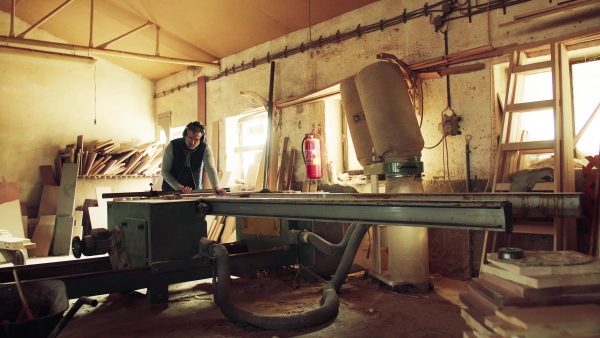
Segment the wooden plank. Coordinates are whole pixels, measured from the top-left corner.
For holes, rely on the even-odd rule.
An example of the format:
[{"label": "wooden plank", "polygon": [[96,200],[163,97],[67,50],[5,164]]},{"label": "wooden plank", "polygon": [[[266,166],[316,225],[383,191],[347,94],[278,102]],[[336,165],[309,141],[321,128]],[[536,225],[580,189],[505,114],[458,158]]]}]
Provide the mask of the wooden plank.
[{"label": "wooden plank", "polygon": [[0,228],[8,231],[12,236],[21,238],[26,237],[24,232],[22,220],[21,215],[21,210],[20,203],[17,199],[12,201],[0,204],[0,218],[2,221],[0,224]]},{"label": "wooden plank", "polygon": [[441,76],[453,75],[458,74],[462,74],[480,70],[485,69],[485,64],[481,63],[475,63],[477,64],[473,64],[461,66],[457,66],[445,68],[441,69],[437,71]]},{"label": "wooden plank", "polygon": [[111,169],[111,167],[115,164],[117,160],[116,159],[112,159],[108,161],[107,162],[103,168],[97,173],[101,175],[106,173],[107,171]]},{"label": "wooden plank", "polygon": [[49,215],[47,216],[41,216],[38,223],[35,228],[32,238],[32,242],[36,244],[36,248],[28,250],[28,255],[35,257],[43,257],[48,256],[49,250],[52,240],[54,232],[56,215]]},{"label": "wooden plank", "polygon": [[49,215],[56,215],[58,199],[60,188],[59,186],[44,186],[42,191],[42,195],[37,216],[38,217]]},{"label": "wooden plank", "polygon": [[60,156],[57,156],[55,159],[55,166],[54,164],[55,172],[55,176],[57,184],[61,185],[60,184],[62,176],[62,162]]},{"label": "wooden plank", "polygon": [[18,183],[14,182],[0,182],[0,204],[16,200],[19,201]]},{"label": "wooden plank", "polygon": [[482,278],[474,278],[469,285],[480,292],[499,308],[515,306],[525,307],[559,305],[565,305],[595,303],[600,301],[600,292],[565,294],[561,293],[560,290],[552,290],[555,292],[548,292],[544,294],[527,297],[521,296],[517,293],[490,282]]},{"label": "wooden plank", "polygon": [[209,233],[210,235],[213,226],[214,220],[215,222],[216,216],[214,215],[207,215],[206,214],[205,219],[207,225],[206,234],[207,234],[206,238],[209,238]]},{"label": "wooden plank", "polygon": [[52,166],[50,165],[43,165],[39,166],[40,173],[42,180],[42,184],[45,186],[57,186],[57,184],[54,175],[54,170]]},{"label": "wooden plank", "polygon": [[573,1],[565,3],[559,3],[558,6],[545,8],[531,12],[529,12],[514,16],[514,20],[500,24],[499,23],[499,27],[505,27],[516,24],[521,23],[528,22],[535,19],[547,16],[554,14],[566,12],[580,7],[589,5],[600,2],[600,0],[585,0],[583,1]]},{"label": "wooden plank", "polygon": [[[550,191],[554,191],[554,183],[552,182],[540,182],[536,183],[531,191],[535,192]],[[510,183],[498,183],[497,182],[495,191],[499,192],[504,191],[509,191],[510,189]]]},{"label": "wooden plank", "polygon": [[136,153],[136,150],[132,150],[122,153],[117,157],[116,156],[116,160],[115,164],[119,164],[119,163],[123,162]]},{"label": "wooden plank", "polygon": [[[279,144],[279,140],[281,136],[281,128],[276,127],[277,122],[274,117],[272,124],[273,124],[271,134],[269,153],[269,157],[268,178],[268,186],[267,186],[270,191],[276,191],[278,188],[278,164]],[[278,113],[281,114],[281,112]]]},{"label": "wooden plank", "polygon": [[96,158],[97,154],[96,152],[92,152],[86,151],[87,155],[88,154],[84,172],[82,173],[85,175],[89,175],[90,172]]},{"label": "wooden plank", "polygon": [[138,152],[130,158],[125,168],[127,169],[122,173],[124,174],[128,174],[139,161],[142,158],[143,154],[142,152]]},{"label": "wooden plank", "polygon": [[600,306],[595,304],[583,304],[579,305],[572,305],[549,307],[519,308],[507,308],[496,311],[496,315],[509,323],[526,330],[534,330],[540,333],[547,331],[551,332],[556,330],[560,330],[562,336],[591,337],[600,335]]},{"label": "wooden plank", "polygon": [[280,223],[278,219],[264,218],[242,218],[242,234],[249,234],[263,236],[273,236],[280,237]]},{"label": "wooden plank", "polygon": [[281,163],[279,168],[277,190],[285,190],[285,179],[286,177],[285,173],[286,173],[289,167],[288,145],[289,141],[289,137],[285,137],[283,141],[283,146],[282,150]]},{"label": "wooden plank", "polygon": [[112,139],[100,143],[96,143],[94,150],[97,151],[97,150],[111,146],[114,142]]},{"label": "wooden plank", "polygon": [[472,310],[468,308],[461,308],[461,316],[465,321],[468,326],[476,331],[481,334],[488,335],[492,334],[493,332],[485,323],[484,318],[478,315]]},{"label": "wooden plank", "polygon": [[600,293],[600,284],[595,284],[591,283],[586,285],[573,285],[554,287],[540,288],[536,288],[512,281],[484,272],[480,272],[480,278],[494,285],[494,288],[498,287],[519,295],[521,297],[534,299],[538,299],[551,296],[558,294],[568,295],[572,295]]},{"label": "wooden plank", "polygon": [[490,263],[518,275],[527,276],[543,276],[559,274],[577,274],[600,273],[600,260],[574,251],[526,251],[523,259],[499,259],[496,253],[488,253],[487,258]]},{"label": "wooden plank", "polygon": [[63,178],[61,183],[57,206],[57,221],[51,248],[52,248],[52,255],[69,255],[71,243],[70,242],[73,224],[73,220],[72,216],[75,208],[75,195],[78,173],[78,165],[70,163],[64,165]]},{"label": "wooden plank", "polygon": [[554,105],[555,101],[553,100],[544,100],[540,101],[527,102],[521,103],[507,104],[504,111],[511,112],[516,112],[520,113],[531,112],[554,109]]},{"label": "wooden plank", "polygon": [[208,238],[211,240],[217,240],[217,231],[220,224],[222,223],[224,216],[216,216],[213,222],[211,227],[211,231],[208,235]]},{"label": "wooden plank", "polygon": [[545,276],[523,276],[515,274],[490,264],[483,264],[480,271],[487,273],[518,283],[533,287],[534,288],[543,288],[565,286],[578,286],[594,284],[600,284],[600,273],[596,273],[587,275],[569,274],[565,274]]},{"label": "wooden plank", "polygon": [[553,235],[554,233],[554,226],[553,222],[543,221],[530,221],[518,219],[513,222],[513,233],[521,233],[536,234]]},{"label": "wooden plank", "polygon": [[532,151],[536,150],[542,153],[550,152],[554,152],[554,140],[546,140],[544,141],[538,141],[518,142],[506,143],[501,145],[501,151]]},{"label": "wooden plank", "polygon": [[286,173],[287,175],[285,183],[285,190],[291,190],[293,186],[292,187],[292,183],[294,176],[294,171],[296,163],[297,154],[296,149],[295,147],[292,147],[290,154],[289,166],[287,171]]},{"label": "wooden plank", "polygon": [[225,223],[222,234],[220,240],[221,243],[225,243],[231,236],[234,231],[235,233],[236,227],[236,218],[232,216],[227,216],[225,219]]},{"label": "wooden plank", "polygon": [[508,322],[497,316],[493,315],[494,316],[486,316],[484,320],[485,325],[489,327],[497,334],[501,337],[527,337],[528,331],[524,329],[514,325]]},{"label": "wooden plank", "polygon": [[35,243],[31,243],[30,239],[26,238],[17,237],[11,236],[0,235],[0,249],[11,250],[18,250],[34,248],[36,247]]},{"label": "wooden plank", "polygon": [[552,70],[552,61],[545,61],[543,62],[539,62],[523,65],[516,65],[511,71],[515,74],[523,75],[528,74],[532,74],[544,72],[548,72]]}]

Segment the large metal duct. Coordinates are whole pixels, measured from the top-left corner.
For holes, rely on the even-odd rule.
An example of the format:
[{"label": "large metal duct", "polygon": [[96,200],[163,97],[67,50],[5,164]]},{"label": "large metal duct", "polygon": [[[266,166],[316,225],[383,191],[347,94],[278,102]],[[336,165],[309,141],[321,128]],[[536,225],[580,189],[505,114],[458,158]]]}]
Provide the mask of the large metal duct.
[{"label": "large metal duct", "polygon": [[[377,62],[362,69],[355,77],[355,83],[370,134],[377,156],[383,158],[384,162],[364,166],[366,175],[370,171],[374,174],[386,174],[385,193],[423,193],[421,176],[422,166],[420,159],[424,143],[416,116],[409,95],[408,88],[400,69],[396,64],[385,62]],[[385,230],[389,257],[387,275],[376,276],[391,285],[412,285],[423,291],[429,288],[428,235],[426,227],[388,226]],[[366,140],[356,139],[351,133],[355,145]],[[373,168],[377,168],[373,173]]]},{"label": "large metal duct", "polygon": [[360,98],[373,144],[378,156],[383,157],[386,162],[400,160],[406,157],[420,157],[424,142],[414,110],[409,95],[407,86],[400,69],[398,65],[388,62],[377,62],[362,69],[356,76],[356,85]]},{"label": "large metal duct", "polygon": [[355,75],[342,81],[340,85],[340,94],[344,113],[346,117],[351,137],[352,138],[357,159],[362,166],[368,165],[373,163],[373,144],[363,109],[355,82]]}]

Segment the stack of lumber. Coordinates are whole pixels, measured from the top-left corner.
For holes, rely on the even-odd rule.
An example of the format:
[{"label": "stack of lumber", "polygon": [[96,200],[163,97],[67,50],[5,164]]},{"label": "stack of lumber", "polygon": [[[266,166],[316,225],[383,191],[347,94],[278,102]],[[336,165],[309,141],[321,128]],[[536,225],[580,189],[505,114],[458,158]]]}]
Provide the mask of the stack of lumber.
[{"label": "stack of lumber", "polygon": [[289,138],[285,137],[284,139],[282,152],[281,163],[280,167],[278,171],[277,184],[277,191],[287,191],[292,189],[292,183],[294,174],[294,170],[296,161],[296,150],[293,146],[288,153],[288,148]]},{"label": "stack of lumber", "polygon": [[572,251],[525,251],[525,256],[520,259],[500,259],[496,253],[487,254],[488,263],[482,266],[479,278],[474,278],[467,288],[467,293],[460,294],[460,300],[467,306],[461,310],[461,314],[472,331],[465,331],[463,337],[600,337],[600,331],[600,286],[600,259]]},{"label": "stack of lumber", "polygon": [[150,176],[157,175],[160,171],[160,166],[162,162],[162,153],[163,147],[157,143],[148,143],[136,146],[121,147],[120,143],[116,143],[112,140],[101,142],[91,142],[84,146],[82,136],[79,136],[76,144],[67,145],[64,150],[59,150],[55,165],[56,171],[56,177],[60,180],[61,172],[61,168],[64,163],[79,163],[79,169],[80,177],[91,177],[114,176],[122,177],[137,176]]},{"label": "stack of lumber", "polygon": [[225,243],[232,242],[236,240],[236,221],[235,217],[227,216],[215,216],[209,215],[206,216],[207,226],[207,238],[221,243]]}]

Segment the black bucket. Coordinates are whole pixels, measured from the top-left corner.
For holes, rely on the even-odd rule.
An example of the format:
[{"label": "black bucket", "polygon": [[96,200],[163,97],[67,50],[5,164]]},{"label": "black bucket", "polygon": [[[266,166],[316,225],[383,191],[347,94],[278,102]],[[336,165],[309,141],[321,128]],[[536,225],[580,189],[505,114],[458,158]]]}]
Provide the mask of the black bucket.
[{"label": "black bucket", "polygon": [[25,316],[18,322],[16,322],[23,307],[16,284],[0,285],[0,298],[2,301],[2,306],[0,306],[0,321],[1,325],[0,338],[8,337],[48,337],[63,318],[63,313],[68,309],[69,305],[65,284],[61,281],[57,280],[49,280],[26,283],[21,284],[23,292],[31,311],[36,318],[28,321]]}]

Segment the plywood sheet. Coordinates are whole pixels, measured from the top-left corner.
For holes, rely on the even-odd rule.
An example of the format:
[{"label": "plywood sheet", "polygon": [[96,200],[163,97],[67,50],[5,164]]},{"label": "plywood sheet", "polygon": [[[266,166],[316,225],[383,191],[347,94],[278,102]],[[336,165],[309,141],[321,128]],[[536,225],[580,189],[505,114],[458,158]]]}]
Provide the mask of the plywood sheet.
[{"label": "plywood sheet", "polygon": [[57,209],[57,205],[60,188],[59,186],[44,186],[43,189],[38,213],[38,217],[49,215],[56,215]]},{"label": "plywood sheet", "polygon": [[78,165],[75,163],[67,163],[63,165],[62,176],[59,195],[58,199],[56,216],[71,216],[74,209],[75,199],[75,194],[77,182],[78,172]]},{"label": "plywood sheet", "polygon": [[480,278],[492,284],[495,288],[500,287],[518,295],[522,297],[537,299],[545,297],[554,296],[559,294],[566,295],[574,295],[600,293],[600,284],[575,285],[540,288],[536,288],[515,282],[487,273],[480,271]]},{"label": "plywood sheet", "polygon": [[[600,302],[600,292],[591,290],[581,290],[584,292],[571,294],[561,292],[561,289],[554,289],[550,292],[529,297],[524,297],[512,291],[489,282],[481,278],[474,278],[469,285],[485,295],[488,299],[496,304],[500,308],[515,306],[525,307],[538,306],[584,304],[594,302]],[[536,290],[545,290],[543,289],[533,289]],[[600,289],[600,284],[597,288]]]},{"label": "plywood sheet", "polygon": [[51,252],[53,256],[64,256],[69,255],[71,247],[71,242],[75,219],[71,216],[57,216],[55,228],[54,237],[51,248]]},{"label": "plywood sheet", "polygon": [[236,218],[231,216],[227,216],[225,220],[225,223],[223,231],[220,240],[220,242],[224,243],[228,241],[232,234],[236,229]]},{"label": "plywood sheet", "polygon": [[107,214],[106,209],[104,209],[97,207],[89,207],[88,210],[90,218],[91,226],[92,229],[102,228],[107,229]]},{"label": "plywood sheet", "polygon": [[242,233],[245,234],[261,235],[266,236],[280,236],[280,223],[278,219],[264,218],[242,218]]},{"label": "plywood sheet", "polygon": [[534,288],[541,288],[567,286],[576,286],[600,284],[600,273],[585,274],[560,274],[545,276],[524,276],[518,275],[490,264],[483,264],[480,271],[487,273],[518,283],[533,287]]},{"label": "plywood sheet", "polygon": [[566,274],[595,273],[600,273],[600,259],[596,258],[574,251],[525,251],[525,257],[521,259],[499,259],[496,253],[488,253],[487,258],[490,263],[503,269],[518,275],[527,276],[538,276],[543,275]]},{"label": "plywood sheet", "polygon": [[0,229],[10,232],[12,236],[22,238],[26,237],[23,228],[23,220],[22,222],[20,203],[17,199],[12,201],[0,204]]},{"label": "plywood sheet", "polygon": [[497,311],[496,316],[513,325],[531,332],[535,332],[540,336],[561,336],[592,337],[600,335],[600,306],[595,304],[583,304],[577,305],[546,307],[522,308],[508,308]]},{"label": "plywood sheet", "polygon": [[45,186],[57,186],[56,180],[54,176],[54,170],[52,166],[50,165],[43,165],[39,167],[42,183]]},{"label": "plywood sheet", "polygon": [[32,242],[36,244],[36,248],[28,250],[29,256],[38,257],[44,257],[48,256],[49,250],[52,240],[54,232],[55,224],[55,220],[56,216],[52,215],[48,215],[46,216],[41,216],[33,234],[32,238]]},{"label": "plywood sheet", "polygon": [[15,200],[19,200],[18,183],[14,182],[0,182],[0,204],[2,203],[9,202]]}]

